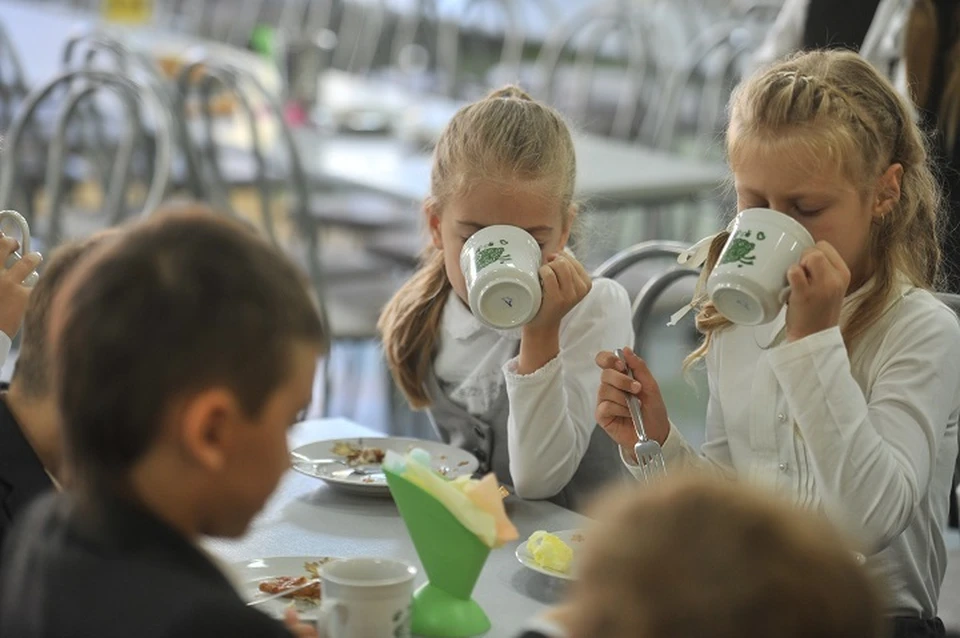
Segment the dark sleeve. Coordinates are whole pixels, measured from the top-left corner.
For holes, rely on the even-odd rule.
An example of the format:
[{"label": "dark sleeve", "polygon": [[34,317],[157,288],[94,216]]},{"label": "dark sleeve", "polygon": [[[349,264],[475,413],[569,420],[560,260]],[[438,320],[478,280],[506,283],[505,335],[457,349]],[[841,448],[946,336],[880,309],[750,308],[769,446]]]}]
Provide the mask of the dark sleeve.
[{"label": "dark sleeve", "polygon": [[293,638],[282,623],[254,609],[231,602],[198,604],[172,622],[168,630],[163,634],[164,638]]}]

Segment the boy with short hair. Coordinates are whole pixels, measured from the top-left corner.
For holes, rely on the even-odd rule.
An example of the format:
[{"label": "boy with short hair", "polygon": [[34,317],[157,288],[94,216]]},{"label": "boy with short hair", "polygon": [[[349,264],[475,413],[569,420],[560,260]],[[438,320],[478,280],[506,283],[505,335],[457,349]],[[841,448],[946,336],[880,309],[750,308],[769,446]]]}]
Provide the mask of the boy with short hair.
[{"label": "boy with short hair", "polygon": [[[200,536],[241,536],[289,466],[286,431],[309,401],[317,358],[326,352],[328,341],[302,275],[285,257],[246,228],[202,211],[189,210],[159,216],[131,229],[79,265],[54,300],[50,324],[54,385],[63,422],[66,460],[72,481],[70,492],[38,500],[7,538],[0,577],[0,635],[21,638],[184,638],[222,636],[289,638],[290,633],[280,624],[244,604],[223,575],[197,546]],[[300,625],[297,636],[316,635]]]}]

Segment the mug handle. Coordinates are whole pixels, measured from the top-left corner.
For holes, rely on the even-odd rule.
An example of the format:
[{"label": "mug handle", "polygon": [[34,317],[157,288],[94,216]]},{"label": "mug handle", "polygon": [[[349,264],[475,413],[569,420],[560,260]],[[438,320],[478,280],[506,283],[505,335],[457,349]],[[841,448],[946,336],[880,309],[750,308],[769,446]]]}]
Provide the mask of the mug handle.
[{"label": "mug handle", "polygon": [[316,628],[320,638],[331,638],[328,628],[331,616],[336,613],[346,615],[350,612],[348,607],[342,600],[331,598],[323,598],[316,614]]},{"label": "mug handle", "polygon": [[[30,253],[30,239],[29,226],[26,220],[19,212],[12,210],[2,210],[0,213],[0,220],[6,218],[10,218],[19,226],[20,232],[20,249],[24,255]],[[32,271],[22,282],[24,286],[31,288],[35,286],[39,278],[36,271]],[[15,251],[9,258],[4,266],[5,268],[9,268],[23,257],[20,251]]]}]

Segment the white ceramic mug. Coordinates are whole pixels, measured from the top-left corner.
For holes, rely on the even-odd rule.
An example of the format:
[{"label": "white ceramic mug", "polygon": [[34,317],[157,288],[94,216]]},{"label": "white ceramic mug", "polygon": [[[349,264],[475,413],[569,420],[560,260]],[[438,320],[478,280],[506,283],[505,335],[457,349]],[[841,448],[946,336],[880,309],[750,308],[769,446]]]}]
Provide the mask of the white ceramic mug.
[{"label": "white ceramic mug", "polygon": [[531,321],[539,311],[542,299],[542,290],[538,272],[542,262],[541,250],[536,240],[524,230],[518,227],[506,225],[494,225],[479,230],[465,242],[460,255],[460,266],[465,278],[470,308],[473,314],[484,324],[495,329],[506,329],[519,327]]},{"label": "white ceramic mug", "polygon": [[[29,226],[25,218],[18,212],[11,210],[0,211],[0,230],[7,220],[11,220],[19,227],[20,233],[20,251],[11,254],[4,265],[6,269],[10,268],[26,254],[30,252],[30,231]],[[22,282],[24,286],[32,287],[38,282],[38,275],[36,271],[32,271]]]},{"label": "white ceramic mug", "polygon": [[317,617],[317,627],[320,635],[326,638],[409,638],[410,634],[413,582],[417,572],[416,568],[406,562],[381,558],[346,558],[327,563],[321,567],[321,581],[322,601]]},{"label": "white ceramic mug", "polygon": [[733,222],[729,237],[707,282],[707,292],[718,311],[733,323],[744,325],[757,325],[770,322],[778,315],[789,294],[786,275],[789,268],[798,262],[804,250],[815,245],[813,238],[805,228],[791,217],[770,209],[755,208],[742,211]]}]

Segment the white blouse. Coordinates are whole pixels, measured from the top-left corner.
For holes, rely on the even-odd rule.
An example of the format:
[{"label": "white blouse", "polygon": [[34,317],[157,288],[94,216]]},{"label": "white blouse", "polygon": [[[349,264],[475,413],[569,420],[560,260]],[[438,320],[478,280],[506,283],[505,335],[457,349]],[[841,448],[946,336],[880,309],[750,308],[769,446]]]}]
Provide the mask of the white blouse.
[{"label": "white blouse", "polygon": [[434,370],[444,390],[452,400],[477,416],[484,414],[502,392],[506,391],[510,409],[506,428],[510,471],[517,494],[529,499],[551,498],[569,483],[585,454],[596,424],[594,414],[596,397],[600,381],[594,358],[598,352],[633,344],[630,302],[628,295],[620,284],[606,279],[595,279],[589,294],[560,321],[560,355],[529,375],[517,374],[519,331],[502,333],[488,328],[477,320],[453,291],[447,299],[441,324],[439,349],[434,361]]},{"label": "white blouse", "polygon": [[[785,311],[769,326],[734,327],[716,334],[706,360],[710,392],[706,423],[706,441],[699,456],[673,426],[663,448],[668,470],[686,465],[703,466],[764,486],[804,506],[820,511],[860,543],[872,570],[890,587],[893,597],[888,607],[888,614],[934,616],[947,561],[942,531],[946,523],[951,483],[958,451],[957,419],[960,414],[960,325],[955,314],[927,291],[903,285],[883,316],[861,337],[851,359],[836,327],[791,343],[782,343]],[[869,286],[865,286],[844,301],[843,314],[845,318]]]}]

